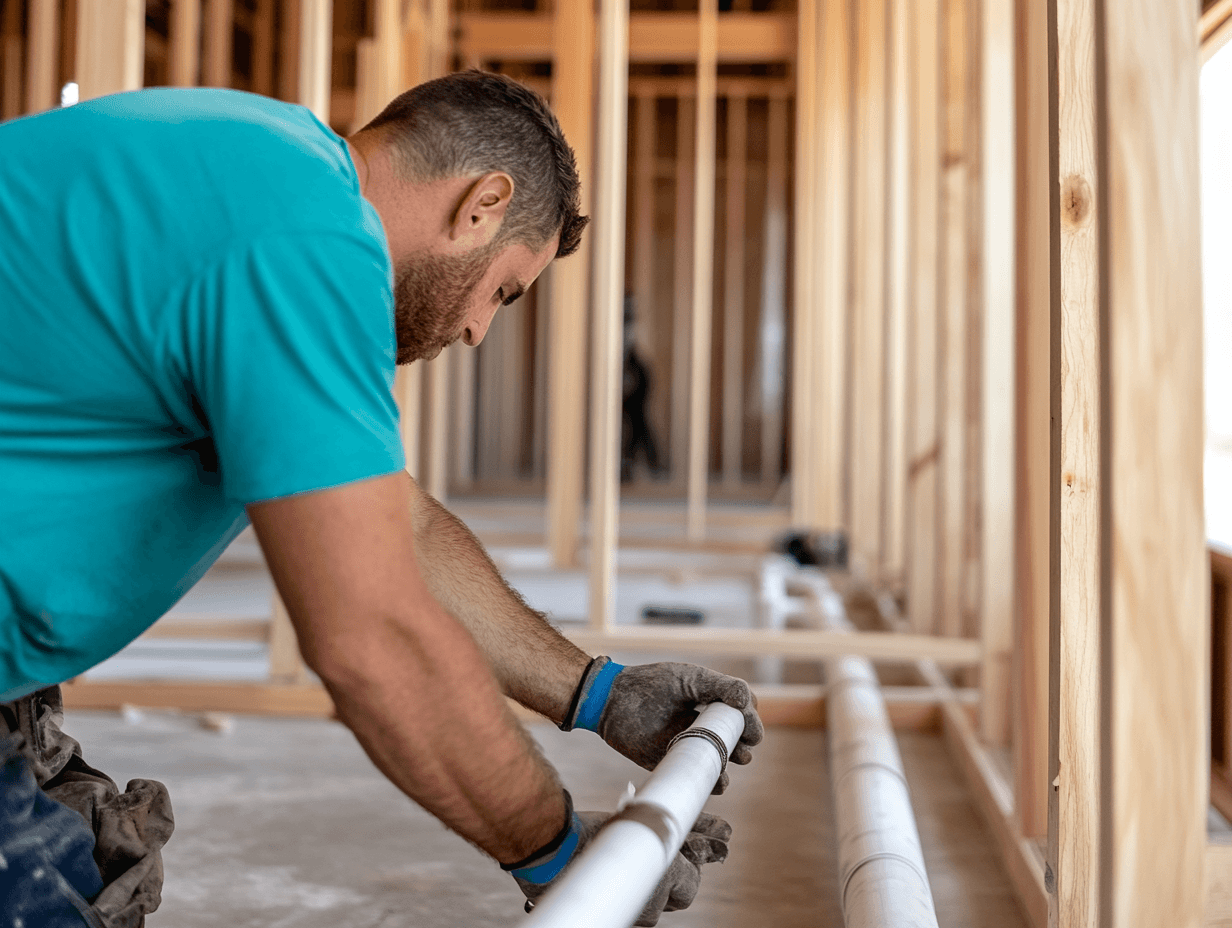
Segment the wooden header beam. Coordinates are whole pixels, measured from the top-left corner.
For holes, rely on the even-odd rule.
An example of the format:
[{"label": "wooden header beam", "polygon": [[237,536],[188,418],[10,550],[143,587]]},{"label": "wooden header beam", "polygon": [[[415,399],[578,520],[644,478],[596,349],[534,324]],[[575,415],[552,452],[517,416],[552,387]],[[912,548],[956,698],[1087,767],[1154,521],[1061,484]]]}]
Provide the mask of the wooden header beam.
[{"label": "wooden header beam", "polygon": [[[481,62],[490,59],[505,61],[544,61],[553,58],[553,28],[551,15],[519,13],[463,13],[458,18],[460,51],[464,58]],[[724,64],[791,60],[795,58],[796,14],[772,13],[733,13],[722,13],[717,20],[717,62]],[[699,44],[698,17],[693,13],[631,13],[629,28],[629,55],[631,63],[661,63],[695,61]]]}]

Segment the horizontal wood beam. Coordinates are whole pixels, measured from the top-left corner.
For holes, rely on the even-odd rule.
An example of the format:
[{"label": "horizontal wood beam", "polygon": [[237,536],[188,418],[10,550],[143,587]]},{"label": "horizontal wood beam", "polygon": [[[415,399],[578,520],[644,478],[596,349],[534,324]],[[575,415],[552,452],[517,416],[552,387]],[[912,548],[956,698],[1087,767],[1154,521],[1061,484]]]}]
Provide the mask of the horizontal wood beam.
[{"label": "horizontal wood beam", "polygon": [[981,646],[979,640],[877,632],[859,632],[853,633],[811,630],[632,627],[619,627],[604,633],[566,626],[560,630],[578,646],[593,653],[606,649],[630,651],[676,651],[712,655],[791,657],[804,660],[849,655],[887,663],[906,663],[929,659],[946,666],[975,666],[981,661]]},{"label": "horizontal wood beam", "polygon": [[150,681],[84,681],[66,683],[62,688],[65,707],[71,709],[116,710],[126,705],[196,712],[214,711],[241,714],[330,718],[334,716],[334,705],[325,689],[318,684],[220,683]]},{"label": "horizontal wood beam", "polygon": [[190,619],[170,618],[159,621],[142,635],[142,639],[171,639],[226,640],[268,642],[270,638],[271,618],[245,618],[241,619],[201,616]]},{"label": "horizontal wood beam", "polygon": [[1226,843],[1213,841],[1208,844],[1206,858],[1206,900],[1205,925],[1211,928],[1224,928],[1232,924],[1232,843]]},{"label": "horizontal wood beam", "polygon": [[[553,31],[551,15],[519,13],[465,13],[458,16],[459,48],[463,60],[547,61],[553,58]],[[725,13],[718,16],[717,51],[719,64],[794,60],[795,55],[796,18],[794,13]],[[629,14],[629,57],[631,63],[662,63],[695,61],[698,48],[698,17],[693,14],[645,12]]]}]

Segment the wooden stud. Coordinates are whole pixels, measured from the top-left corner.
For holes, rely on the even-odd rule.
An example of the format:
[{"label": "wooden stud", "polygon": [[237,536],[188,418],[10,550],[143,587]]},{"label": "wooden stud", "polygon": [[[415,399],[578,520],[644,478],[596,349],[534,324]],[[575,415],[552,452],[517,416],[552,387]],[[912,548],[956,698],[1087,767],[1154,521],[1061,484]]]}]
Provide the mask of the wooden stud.
[{"label": "wooden stud", "polygon": [[938,560],[940,624],[942,634],[957,635],[962,631],[964,512],[966,482],[965,427],[965,386],[967,363],[967,199],[969,175],[966,116],[967,66],[968,60],[966,15],[973,0],[942,0],[943,87],[944,128],[941,215],[942,270],[941,337],[938,365],[942,438],[939,452],[941,543]]},{"label": "wooden stud", "polygon": [[[816,470],[811,507],[806,524],[825,530],[848,529],[846,456],[847,452],[846,426],[850,396],[848,381],[850,342],[849,312],[852,277],[851,267],[853,138],[855,99],[854,17],[849,0],[825,0],[818,24],[822,66],[817,68],[814,97],[820,104],[818,131],[820,147],[815,149],[811,171],[815,176],[813,191],[818,204],[814,217],[813,241],[820,249],[820,262],[815,253],[797,256],[815,270],[804,281],[813,294],[811,308],[817,319],[811,330],[797,334],[798,339],[811,339],[813,363],[795,370],[815,399],[811,407],[815,420],[794,433],[793,440],[812,444],[807,459]],[[798,157],[797,174],[810,169]]]},{"label": "wooden stud", "polygon": [[[1096,20],[1095,44],[1103,101],[1097,158],[1103,170],[1095,200],[1103,241],[1099,279],[1107,285],[1101,292],[1103,536],[1101,540],[1103,660],[1111,675],[1102,678],[1103,740],[1085,750],[1102,750],[1104,872],[1101,907],[1108,924],[1128,928],[1166,924],[1186,928],[1202,924],[1205,862],[1208,764],[1206,723],[1209,574],[1204,534],[1202,294],[1198,148],[1198,60],[1194,5],[1184,0],[1125,0]],[[1081,223],[1091,204],[1061,176],[1062,222]],[[1063,493],[1070,477],[1062,472]]]},{"label": "wooden stud", "polygon": [[[798,526],[815,526],[818,509],[818,481],[829,474],[819,472],[814,454],[814,430],[824,428],[830,421],[818,422],[813,403],[823,403],[827,394],[816,395],[813,372],[819,363],[815,355],[818,304],[824,306],[816,291],[815,261],[820,250],[817,215],[820,181],[815,167],[819,161],[819,143],[818,46],[822,31],[820,0],[798,0],[798,48],[796,66],[796,139],[795,152],[793,302],[792,455],[790,465],[792,488],[792,521]],[[828,88],[845,60],[846,35],[843,42],[833,48],[845,58],[832,60],[824,70]],[[826,3],[828,27],[839,11]],[[837,117],[828,100],[820,112],[831,118]],[[829,267],[823,274],[823,281],[828,280]],[[823,262],[828,258],[828,252],[821,252]]]},{"label": "wooden stud", "polygon": [[145,20],[145,4],[140,0],[77,0],[76,43],[76,79],[79,86],[79,99],[84,101],[102,95],[141,88],[143,80]]},{"label": "wooden stud", "polygon": [[[584,235],[578,252],[554,266],[549,311],[547,502],[547,543],[554,565],[561,568],[575,565],[582,517],[585,447],[585,369],[588,293],[591,245],[597,227],[592,226]],[[553,108],[567,139],[574,148],[581,184],[583,214],[591,211],[595,17],[592,3],[559,3],[556,7],[553,38],[552,89]]]},{"label": "wooden stud", "polygon": [[761,407],[761,481],[764,486],[776,485],[781,475],[783,436],[783,374],[786,368],[786,284],[788,233],[788,101],[783,90],[771,92],[768,103],[767,144],[767,173],[760,351],[761,355],[761,380],[758,391]]},{"label": "wooden stud", "polygon": [[670,466],[674,478],[686,472],[689,440],[689,410],[690,358],[692,303],[693,211],[695,157],[696,102],[693,96],[677,95],[674,219],[672,378],[671,391]]},{"label": "wooden stud", "polygon": [[228,88],[232,84],[232,41],[234,25],[234,0],[205,0],[204,43],[204,56],[202,77],[204,86]]},{"label": "wooden stud", "polygon": [[595,248],[594,315],[591,420],[591,458],[590,621],[592,629],[605,630],[611,626],[615,602],[614,576],[618,518],[619,476],[619,439],[621,404],[621,337],[623,314],[625,197],[627,157],[628,0],[601,0],[599,39],[599,108]]},{"label": "wooden stud", "polygon": [[727,100],[727,138],[725,172],[725,233],[722,386],[721,468],[724,483],[738,486],[743,480],[745,364],[745,237],[748,233],[745,222],[748,168],[748,101],[743,95],[728,95]]},{"label": "wooden stud", "polygon": [[398,367],[395,378],[395,397],[400,411],[400,427],[407,470],[413,478],[418,480],[421,475],[420,462],[420,437],[424,387],[423,366],[420,362]]},{"label": "wooden stud", "polygon": [[1053,318],[1059,334],[1059,356],[1054,353],[1052,380],[1060,379],[1060,460],[1054,464],[1065,475],[1056,506],[1057,590],[1051,627],[1049,742],[1049,824],[1048,863],[1055,878],[1055,901],[1059,926],[1093,925],[1100,921],[1101,823],[1100,740],[1101,659],[1100,634],[1101,590],[1100,505],[1103,492],[1100,453],[1101,431],[1101,341],[1099,311],[1100,215],[1096,128],[1095,0],[1059,0],[1057,11],[1058,176],[1065,179],[1060,201],[1060,275],[1059,318]]},{"label": "wooden stud", "polygon": [[28,31],[26,85],[26,112],[35,113],[56,107],[59,103],[58,59],[59,19],[60,12],[58,0],[28,0]]},{"label": "wooden stud", "polygon": [[275,10],[276,0],[256,0],[256,9],[254,18],[252,63],[253,79],[253,92],[268,96],[274,94],[274,77]]},{"label": "wooden stud", "polygon": [[172,0],[169,25],[170,37],[170,54],[169,81],[172,86],[188,87],[197,86],[200,63],[201,36],[200,32],[201,10],[201,0]]},{"label": "wooden stud", "polygon": [[913,212],[912,312],[908,321],[908,377],[910,399],[906,438],[907,456],[907,612],[912,630],[917,633],[934,632],[937,626],[936,556],[938,544],[937,495],[939,443],[937,411],[938,343],[939,197],[941,155],[939,146],[940,60],[939,32],[940,0],[922,0],[911,7],[911,32],[914,37],[912,138],[914,155],[912,170]]},{"label": "wooden stud", "polygon": [[10,0],[3,8],[3,19],[0,23],[0,90],[0,119],[12,119],[21,115],[24,100],[23,85],[24,64],[23,59],[25,45],[22,29],[23,3]]},{"label": "wooden stud", "polygon": [[632,95],[635,118],[633,137],[634,146],[632,168],[633,188],[631,192],[633,279],[632,291],[636,309],[633,331],[635,344],[644,357],[654,358],[657,352],[654,335],[654,293],[656,245],[655,236],[655,171],[657,128],[657,98],[649,92]]},{"label": "wooden stud", "polygon": [[322,123],[329,125],[332,54],[332,0],[300,0],[300,31],[298,85],[297,101],[311,110]]},{"label": "wooden stud", "polygon": [[308,670],[301,657],[296,633],[288,612],[279,595],[275,593],[272,599],[272,616],[269,635],[269,678],[272,683],[293,684],[303,683],[308,680]]},{"label": "wooden stud", "polygon": [[444,500],[447,494],[448,472],[448,447],[449,427],[455,411],[451,408],[450,373],[451,360],[457,352],[467,350],[465,346],[454,345],[447,349],[428,364],[429,398],[427,451],[426,458],[426,491],[438,500]]},{"label": "wooden stud", "polygon": [[900,590],[905,580],[906,534],[905,500],[907,488],[907,334],[911,305],[912,243],[912,137],[911,102],[914,48],[911,41],[909,0],[890,0],[890,63],[889,252],[889,273],[887,321],[885,459],[883,489],[883,560],[880,573],[883,583]]},{"label": "wooden stud", "polygon": [[1051,475],[1060,469],[1053,457],[1051,392],[1052,282],[1051,224],[1053,183],[1050,161],[1049,69],[1047,8],[1035,3],[1018,3],[1016,95],[1017,104],[1016,227],[1017,275],[1015,349],[1015,645],[1013,653],[1012,759],[1014,769],[1015,811],[1022,834],[1038,838],[1047,834],[1048,780],[1048,633],[1053,564],[1050,545]]},{"label": "wooden stud", "polygon": [[477,354],[473,348],[457,349],[452,367],[455,373],[454,397],[455,397],[453,479],[455,485],[464,488],[470,487],[475,477],[474,457],[475,433],[475,383]]},{"label": "wooden stud", "polygon": [[886,195],[888,124],[888,63],[887,0],[862,0],[857,6],[856,30],[857,38],[856,128],[854,157],[853,280],[851,313],[852,337],[852,404],[850,442],[851,515],[851,552],[854,566],[875,575],[883,559],[883,476],[885,425],[886,326],[887,199]]},{"label": "wooden stud", "polygon": [[697,67],[698,83],[695,184],[693,221],[694,239],[692,286],[693,308],[691,324],[690,400],[686,530],[687,536],[694,543],[705,539],[709,469],[711,349],[712,332],[714,219],[715,215],[716,80],[717,70],[717,0],[700,0]]},{"label": "wooden stud", "polygon": [[278,0],[279,8],[278,28],[279,38],[279,53],[277,85],[279,98],[291,102],[299,101],[299,81],[302,25],[303,18],[302,11],[303,0]]}]

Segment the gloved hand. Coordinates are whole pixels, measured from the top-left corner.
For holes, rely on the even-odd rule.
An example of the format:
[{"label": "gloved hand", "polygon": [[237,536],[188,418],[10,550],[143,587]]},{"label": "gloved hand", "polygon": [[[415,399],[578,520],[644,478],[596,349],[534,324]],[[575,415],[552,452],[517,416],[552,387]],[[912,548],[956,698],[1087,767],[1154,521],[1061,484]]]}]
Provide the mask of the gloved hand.
[{"label": "gloved hand", "polygon": [[[751,747],[761,742],[765,730],[756,711],[754,698],[746,682],[696,665],[668,662],[624,667],[605,657],[597,657],[591,662],[578,685],[568,714],[560,726],[565,731],[580,727],[595,731],[613,748],[646,769],[653,769],[662,759],[672,738],[697,720],[696,706],[719,701],[742,711],[745,717],[745,729],[729,760],[737,764],[748,764],[752,758]],[[722,794],[728,785],[728,773],[724,771],[712,792]]]},{"label": "gloved hand", "polygon": [[[731,829],[727,822],[715,816],[703,812],[636,922],[636,926],[655,926],[662,912],[687,908],[696,896],[700,883],[700,868],[704,863],[726,860]],[[546,893],[566,869],[569,863],[593,838],[611,815],[603,812],[571,812],[569,829],[549,845],[547,850],[526,861],[507,867],[527,898],[527,911]]]}]

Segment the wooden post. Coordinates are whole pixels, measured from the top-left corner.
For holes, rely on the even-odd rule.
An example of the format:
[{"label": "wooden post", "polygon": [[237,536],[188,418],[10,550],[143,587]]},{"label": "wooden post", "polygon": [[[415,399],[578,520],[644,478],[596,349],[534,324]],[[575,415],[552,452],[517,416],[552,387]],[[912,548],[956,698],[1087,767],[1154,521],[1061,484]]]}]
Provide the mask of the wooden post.
[{"label": "wooden post", "polygon": [[914,219],[913,310],[909,323],[909,353],[910,412],[907,436],[908,521],[907,584],[908,612],[912,630],[917,633],[935,632],[938,614],[937,555],[939,541],[938,490],[939,431],[938,424],[939,372],[939,267],[940,263],[939,202],[941,158],[940,141],[940,0],[922,0],[913,5],[912,28],[915,49],[913,79],[913,215]]},{"label": "wooden post", "polygon": [[59,5],[58,0],[28,0],[28,30],[26,84],[26,111],[33,113],[56,107],[59,102],[58,62]]},{"label": "wooden post", "polygon": [[300,33],[298,87],[297,101],[312,111],[320,121],[328,125],[329,121],[332,54],[332,0],[300,0]]},{"label": "wooden post", "polygon": [[939,362],[941,433],[939,464],[941,483],[941,545],[939,560],[941,633],[955,636],[962,633],[963,605],[965,498],[967,467],[966,446],[966,412],[968,260],[967,200],[970,169],[968,158],[966,112],[968,50],[967,20],[973,0],[942,0],[944,135],[942,189],[942,335]]},{"label": "wooden post", "polygon": [[783,373],[785,369],[787,240],[788,102],[784,91],[772,91],[768,103],[767,142],[767,172],[760,350],[761,354],[759,395],[762,421],[760,467],[762,484],[768,486],[777,483],[781,474],[783,435]]},{"label": "wooden post", "polygon": [[822,64],[817,71],[813,100],[821,102],[818,128],[820,147],[814,153],[815,195],[818,203],[812,239],[820,245],[820,262],[815,255],[799,256],[815,271],[804,281],[815,293],[811,307],[817,319],[811,330],[796,337],[811,338],[813,363],[796,371],[815,398],[810,405],[816,420],[792,440],[812,443],[808,458],[816,469],[811,510],[806,524],[827,530],[848,528],[846,483],[847,433],[846,426],[850,393],[847,376],[850,339],[851,238],[853,230],[852,164],[855,70],[853,14],[849,0],[824,0],[819,24]]},{"label": "wooden post", "polygon": [[[1054,389],[1062,425],[1058,485],[1059,585],[1052,638],[1054,687],[1050,707],[1056,731],[1049,771],[1056,776],[1058,818],[1051,842],[1057,926],[1087,925],[1096,892],[1099,924],[1124,928],[1204,926],[1208,754],[1206,724],[1209,581],[1202,498],[1203,412],[1196,8],[1185,0],[1130,0],[1110,6],[1067,0],[1057,6],[1057,234],[1060,239],[1059,357],[1054,355]],[[1090,887],[1092,854],[1083,843],[1099,838],[1098,884]],[[1099,657],[1081,654],[1097,640]]]},{"label": "wooden post", "polygon": [[682,94],[677,97],[674,224],[673,289],[673,330],[672,353],[670,465],[674,481],[684,476],[687,466],[689,435],[690,332],[692,311],[692,288],[691,265],[693,253],[693,209],[695,156],[694,151],[694,137],[696,125],[695,102],[690,96]]},{"label": "wooden post", "polygon": [[232,76],[232,47],[234,0],[206,0],[204,32],[204,47],[203,85],[226,88],[231,86]]},{"label": "wooden post", "polygon": [[0,24],[0,68],[0,119],[12,119],[21,115],[24,100],[23,85],[23,51],[25,45],[22,28],[22,3],[9,0],[3,11],[3,20]]},{"label": "wooden post", "polygon": [[619,487],[619,439],[621,400],[621,335],[623,315],[625,190],[627,165],[628,49],[628,0],[601,0],[599,40],[600,51],[599,106],[595,248],[595,300],[592,378],[591,431],[590,627],[606,631],[613,620],[615,594],[614,583]]},{"label": "wooden post", "polygon": [[82,101],[103,95],[141,88],[143,81],[145,19],[145,3],[141,0],[77,0],[76,51],[76,79],[79,86],[79,97]]},{"label": "wooden post", "polygon": [[[554,266],[549,309],[549,386],[546,502],[547,540],[553,563],[558,569],[575,566],[582,513],[585,442],[585,368],[591,240],[598,230],[593,226],[585,232],[578,253]],[[553,27],[552,106],[577,159],[584,213],[589,214],[591,200],[595,34],[594,8],[590,2],[557,3]]]},{"label": "wooden post", "polygon": [[1050,161],[1050,72],[1046,6],[1025,0],[1017,4],[1017,194],[1017,268],[1015,367],[1015,635],[1012,715],[1017,721],[1012,730],[1012,761],[1014,770],[1015,814],[1024,837],[1035,838],[1047,834],[1048,776],[1048,633],[1053,564],[1050,550],[1051,476],[1060,465],[1053,460],[1051,391],[1051,318],[1053,298],[1051,229],[1055,186]]},{"label": "wooden post", "polygon": [[171,86],[190,87],[197,85],[200,62],[200,40],[201,0],[172,0],[169,25],[170,37],[170,56],[169,77]]},{"label": "wooden post", "polygon": [[722,422],[721,463],[724,482],[732,486],[740,485],[743,478],[744,423],[745,273],[745,209],[747,177],[747,98],[738,92],[727,96],[727,142],[725,180],[726,194],[724,282]]},{"label": "wooden post", "polygon": [[1010,673],[1013,626],[1014,593],[1012,565],[1014,540],[1014,450],[1013,443],[1014,383],[1015,228],[1014,19],[1012,3],[1001,0],[983,0],[982,118],[984,303],[985,310],[982,389],[983,425],[983,489],[981,638],[985,647],[980,679],[981,699],[980,727],[983,740],[1000,748],[1010,745]]},{"label": "wooden post", "polygon": [[890,63],[889,256],[889,277],[887,318],[885,464],[883,511],[883,560],[880,573],[882,580],[894,589],[901,589],[905,579],[907,461],[906,457],[907,381],[908,360],[907,347],[908,321],[911,307],[912,241],[911,193],[912,141],[911,102],[914,48],[911,41],[909,0],[892,0],[890,11]]},{"label": "wooden post", "polygon": [[304,0],[279,0],[279,54],[277,84],[279,99],[290,101],[299,101],[300,52],[303,15],[302,6]]},{"label": "wooden post", "polygon": [[631,198],[631,212],[634,224],[632,240],[633,256],[633,294],[637,313],[633,328],[635,343],[646,358],[653,358],[656,354],[654,317],[655,221],[655,182],[657,127],[657,99],[653,91],[640,90],[634,94],[635,114],[634,146],[632,172],[634,187]]},{"label": "wooden post", "polygon": [[274,94],[274,53],[275,31],[275,10],[276,0],[257,0],[254,18],[252,67],[253,73],[253,89],[256,93],[268,96]]},{"label": "wooden post", "polygon": [[[818,481],[827,475],[819,473],[815,452],[815,431],[829,423],[818,423],[813,404],[824,402],[825,396],[815,396],[815,388],[817,307],[822,304],[817,293],[815,264],[821,244],[818,239],[818,193],[825,188],[818,176],[820,133],[818,87],[818,45],[823,29],[820,6],[824,1],[828,20],[834,18],[833,4],[839,0],[798,0],[798,46],[795,71],[796,85],[796,114],[793,306],[794,336],[792,373],[792,455],[790,465],[792,488],[792,522],[801,527],[815,526],[819,495]],[[841,63],[828,61],[825,70],[827,85]],[[827,107],[820,111],[832,119],[836,114]]]},{"label": "wooden post", "polygon": [[691,337],[689,443],[687,490],[687,537],[694,542],[703,541],[706,531],[706,504],[709,470],[710,392],[713,285],[713,245],[714,241],[717,47],[717,0],[700,0],[699,16],[698,83],[694,212],[694,244],[692,286],[693,306]]},{"label": "wooden post", "polygon": [[1051,477],[1060,494],[1052,498],[1057,589],[1053,594],[1050,652],[1049,766],[1048,865],[1056,877],[1051,901],[1058,927],[1109,924],[1100,920],[1101,701],[1101,499],[1104,494],[1101,467],[1101,352],[1099,272],[1101,230],[1097,157],[1095,33],[1097,0],[1059,0],[1056,10],[1057,59],[1055,71],[1057,107],[1057,176],[1065,179],[1059,202],[1060,221],[1051,234],[1059,236],[1060,294],[1052,312],[1056,335],[1050,380],[1059,391],[1060,452]]},{"label": "wooden post", "polygon": [[883,555],[883,454],[885,431],[885,375],[887,227],[886,204],[888,121],[888,63],[887,0],[861,0],[856,6],[856,131],[853,164],[855,179],[855,206],[853,222],[852,373],[852,402],[850,456],[851,502],[851,548],[854,565],[875,574],[881,566]]}]

